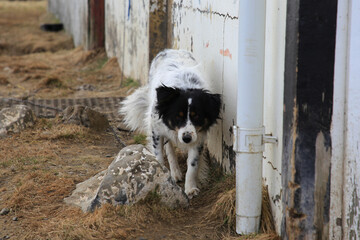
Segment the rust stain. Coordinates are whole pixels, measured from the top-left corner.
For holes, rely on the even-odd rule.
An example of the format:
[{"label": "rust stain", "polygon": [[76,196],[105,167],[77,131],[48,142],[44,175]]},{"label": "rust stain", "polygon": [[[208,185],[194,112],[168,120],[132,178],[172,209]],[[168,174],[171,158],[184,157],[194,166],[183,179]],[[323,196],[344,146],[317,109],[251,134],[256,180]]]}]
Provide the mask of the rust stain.
[{"label": "rust stain", "polygon": [[224,49],[226,50],[220,49],[220,54],[226,57],[230,57],[228,58],[232,59],[232,55],[229,50],[230,49]]},{"label": "rust stain", "polygon": [[288,182],[288,187],[293,190],[295,190],[301,187],[300,186],[300,185],[291,181]]},{"label": "rust stain", "polygon": [[301,222],[306,219],[306,215],[294,209],[295,197],[296,192],[301,186],[297,183],[295,181],[296,168],[295,167],[295,160],[296,142],[298,135],[297,136],[298,114],[298,107],[297,102],[295,97],[294,99],[293,117],[292,130],[292,152],[290,162],[291,174],[291,178],[289,182],[288,181],[288,185],[290,192],[290,197],[288,206],[286,208],[286,230],[288,235],[288,239],[299,239],[301,232]]},{"label": "rust stain", "polygon": [[[292,142],[292,152],[290,164],[291,164],[291,182],[294,183],[295,183],[295,176],[296,172],[295,165],[295,156],[296,144],[297,134],[298,116],[298,108],[296,98],[294,99],[293,118],[293,123]],[[294,197],[292,194],[291,202],[294,202]],[[294,195],[294,192],[293,193]]]}]

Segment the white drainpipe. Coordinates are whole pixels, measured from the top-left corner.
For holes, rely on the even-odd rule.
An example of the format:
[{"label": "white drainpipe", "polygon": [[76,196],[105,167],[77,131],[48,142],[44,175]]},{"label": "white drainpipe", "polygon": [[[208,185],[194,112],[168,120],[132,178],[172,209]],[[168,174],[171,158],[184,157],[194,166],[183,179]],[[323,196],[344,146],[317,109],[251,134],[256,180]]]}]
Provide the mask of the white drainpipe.
[{"label": "white drainpipe", "polygon": [[264,147],[264,142],[276,142],[277,138],[265,136],[265,131],[263,125],[264,80],[265,31],[265,12],[266,0],[240,0],[239,5],[239,31],[238,54],[238,82],[237,105],[237,126],[234,126],[234,150],[236,153],[236,230],[238,234],[248,234],[258,232],[260,222],[262,195],[262,163]]}]

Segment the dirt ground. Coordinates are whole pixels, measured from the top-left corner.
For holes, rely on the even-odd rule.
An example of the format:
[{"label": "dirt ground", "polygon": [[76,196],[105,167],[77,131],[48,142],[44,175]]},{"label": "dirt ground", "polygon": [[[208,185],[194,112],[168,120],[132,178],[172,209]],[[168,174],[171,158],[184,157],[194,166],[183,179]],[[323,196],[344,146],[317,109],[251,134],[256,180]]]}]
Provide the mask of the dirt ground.
[{"label": "dirt ground", "polygon": [[[50,119],[38,119],[35,126],[22,132],[0,140],[0,210],[4,208],[11,209],[8,214],[0,216],[0,239],[147,239],[278,239],[274,232],[265,190],[261,234],[248,236],[237,236],[234,232],[234,208],[235,196],[233,176],[224,176],[218,168],[212,166],[209,186],[202,190],[199,196],[191,200],[190,208],[171,210],[160,205],[153,199],[148,199],[134,206],[104,206],[93,213],[82,213],[80,209],[65,205],[63,199],[71,194],[76,184],[89,178],[107,167],[121,148],[110,132],[97,132],[81,126],[62,124],[58,118]],[[0,0],[0,97],[6,97],[28,99],[74,98],[93,97],[125,96],[138,85],[133,81],[122,77],[116,59],[108,59],[103,50],[85,51],[80,47],[74,48],[71,38],[63,31],[56,33],[43,32],[39,27],[42,23],[57,22],[55,18],[46,12],[46,1],[8,1]],[[129,132],[122,132],[120,138],[127,144],[138,142],[138,138]]]}]

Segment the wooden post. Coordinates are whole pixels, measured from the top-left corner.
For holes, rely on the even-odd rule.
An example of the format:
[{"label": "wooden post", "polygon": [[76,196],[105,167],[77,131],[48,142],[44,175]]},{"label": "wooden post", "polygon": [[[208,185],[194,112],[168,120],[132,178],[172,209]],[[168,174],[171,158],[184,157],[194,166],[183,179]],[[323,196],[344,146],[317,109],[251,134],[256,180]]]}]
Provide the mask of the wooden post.
[{"label": "wooden post", "polygon": [[89,50],[99,48],[103,48],[105,43],[105,5],[104,0],[88,0],[88,8],[89,14],[88,21],[88,42],[87,47]]}]

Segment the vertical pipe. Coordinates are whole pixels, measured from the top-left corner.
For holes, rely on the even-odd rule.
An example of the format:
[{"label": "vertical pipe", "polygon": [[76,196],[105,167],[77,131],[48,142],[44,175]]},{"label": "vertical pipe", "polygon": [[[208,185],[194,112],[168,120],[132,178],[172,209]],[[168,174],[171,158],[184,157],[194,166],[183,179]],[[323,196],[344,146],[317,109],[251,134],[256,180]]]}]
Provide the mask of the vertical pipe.
[{"label": "vertical pipe", "polygon": [[[241,129],[249,129],[258,130],[263,127],[264,75],[265,32],[265,12],[266,0],[240,0],[239,5],[239,31],[238,54],[238,83],[237,106],[237,126]],[[263,153],[260,151],[253,151],[239,151],[236,155],[236,231],[240,234],[246,234],[258,232],[259,228],[261,211],[262,191],[262,159]]]}]

